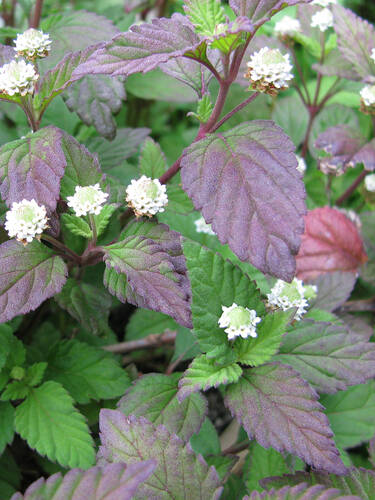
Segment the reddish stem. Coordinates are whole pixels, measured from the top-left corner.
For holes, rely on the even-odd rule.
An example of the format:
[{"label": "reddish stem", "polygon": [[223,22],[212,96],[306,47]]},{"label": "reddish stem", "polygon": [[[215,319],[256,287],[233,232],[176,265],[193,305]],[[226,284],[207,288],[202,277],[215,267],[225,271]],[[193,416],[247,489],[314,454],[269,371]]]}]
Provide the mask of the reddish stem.
[{"label": "reddish stem", "polygon": [[339,206],[343,204],[351,195],[361,183],[364,179],[368,173],[368,171],[364,170],[363,170],[357,178],[347,190],[336,200],[335,204]]},{"label": "reddish stem", "polygon": [[259,96],[259,92],[256,92],[247,99],[238,105],[230,112],[221,119],[210,131],[212,133],[219,129],[223,124],[227,121],[235,114],[243,109],[249,104],[253,101]]},{"label": "reddish stem", "polygon": [[36,0],[33,16],[32,17],[29,24],[29,27],[37,29],[39,26],[41,18],[43,4],[43,0]]}]

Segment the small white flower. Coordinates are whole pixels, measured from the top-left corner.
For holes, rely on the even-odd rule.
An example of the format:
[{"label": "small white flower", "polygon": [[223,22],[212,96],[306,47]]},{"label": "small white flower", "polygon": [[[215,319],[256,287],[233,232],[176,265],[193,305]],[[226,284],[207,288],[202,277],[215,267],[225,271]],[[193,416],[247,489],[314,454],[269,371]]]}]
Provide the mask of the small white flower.
[{"label": "small white flower", "polygon": [[329,5],[336,4],[337,2],[337,0],[313,0],[312,5],[317,5],[325,8],[329,6]]},{"label": "small white flower", "polygon": [[86,186],[75,186],[75,193],[73,196],[67,197],[68,202],[68,206],[74,210],[76,216],[85,216],[89,214],[93,214],[97,215],[102,211],[102,206],[106,201],[109,195],[101,190],[99,183],[94,185]]},{"label": "small white flower", "polygon": [[375,85],[366,85],[360,92],[360,94],[364,104],[369,107],[374,105],[375,103]]},{"label": "small white flower", "polygon": [[285,16],[280,20],[275,25],[274,31],[277,36],[285,37],[286,36],[292,36],[296,33],[301,31],[301,26],[300,21],[296,19],[289,16]]},{"label": "small white flower", "polygon": [[375,192],[375,174],[370,174],[365,177],[365,186],[367,191],[371,192]]},{"label": "small white flower", "polygon": [[300,173],[304,174],[306,170],[306,164],[305,160],[301,157],[297,156],[298,164],[297,169]]},{"label": "small white flower", "polygon": [[279,49],[270,49],[267,47],[263,47],[260,51],[253,54],[250,60],[247,64],[249,70],[246,76],[252,81],[253,87],[260,91],[267,91],[267,89],[272,88],[280,89],[288,87],[288,81],[293,79],[293,75],[291,71],[293,67],[290,62],[290,55],[288,54],[283,55]]},{"label": "small white flower", "polygon": [[32,94],[34,90],[34,82],[38,79],[38,75],[35,71],[33,64],[27,63],[23,60],[14,60],[9,63],[4,65],[0,69],[0,92],[11,96],[18,94],[24,96],[27,94]]},{"label": "small white flower", "polygon": [[261,318],[257,317],[255,310],[251,310],[233,303],[230,307],[222,306],[223,313],[219,319],[218,322],[220,328],[225,328],[225,331],[228,335],[228,339],[232,340],[236,337],[241,336],[242,338],[246,338],[250,336],[254,338],[257,337],[256,326],[261,320]]},{"label": "small white flower", "polygon": [[212,230],[211,225],[206,223],[203,217],[198,218],[200,219],[195,220],[194,225],[195,223],[196,231],[199,233],[203,233],[211,235],[215,235],[214,231]]},{"label": "small white flower", "polygon": [[375,48],[373,48],[372,51],[370,58],[373,59],[374,63],[375,61]]},{"label": "small white flower", "polygon": [[138,180],[133,179],[126,189],[126,199],[128,206],[132,208],[137,216],[146,216],[151,217],[159,212],[163,212],[168,202],[168,198],[166,192],[166,186],[160,183],[158,179],[152,179],[144,175]]},{"label": "small white flower", "polygon": [[291,308],[297,308],[297,311],[295,315],[295,320],[300,320],[307,310],[308,306],[308,299],[315,297],[317,292],[317,287],[310,285],[305,286],[301,280],[294,278],[290,284],[279,279],[271,290],[271,293],[267,294],[268,301],[268,305],[272,307],[277,307],[285,311]]},{"label": "small white flower", "polygon": [[46,209],[44,206],[39,206],[33,198],[31,201],[25,199],[18,203],[14,202],[9,210],[6,214],[5,228],[10,237],[15,237],[20,241],[26,243],[31,242],[34,238],[39,236],[48,226],[47,222]]},{"label": "small white flower", "polygon": [[324,10],[319,11],[312,16],[311,21],[311,27],[318,27],[322,33],[323,32],[324,32],[329,28],[333,26],[333,15],[331,11],[327,8],[323,9]]},{"label": "small white flower", "polygon": [[18,34],[15,43],[15,47],[18,54],[29,59],[40,58],[47,56],[51,48],[50,46],[52,42],[47,34],[42,33],[44,32],[31,28],[20,34]]}]

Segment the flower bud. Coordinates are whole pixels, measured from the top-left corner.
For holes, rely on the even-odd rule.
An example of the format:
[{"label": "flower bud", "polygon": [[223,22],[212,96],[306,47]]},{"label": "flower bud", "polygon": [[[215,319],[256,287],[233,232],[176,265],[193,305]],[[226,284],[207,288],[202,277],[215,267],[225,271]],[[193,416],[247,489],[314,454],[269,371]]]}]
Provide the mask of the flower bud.
[{"label": "flower bud", "polygon": [[297,308],[297,311],[295,315],[295,320],[300,320],[307,310],[308,306],[308,300],[314,298],[317,293],[317,287],[312,285],[304,286],[302,281],[296,278],[294,278],[292,282],[288,283],[281,280],[278,280],[267,296],[268,300],[268,306],[272,308],[280,308],[285,311],[291,308]]},{"label": "flower bud", "polygon": [[128,206],[132,208],[137,216],[146,216],[151,217],[159,212],[163,212],[168,202],[168,198],[166,192],[166,186],[161,184],[158,179],[152,179],[144,175],[138,180],[133,179],[126,190],[126,199]]},{"label": "flower bud", "polygon": [[242,338],[253,337],[257,337],[256,326],[261,320],[261,318],[257,317],[255,310],[251,310],[233,303],[230,307],[222,306],[223,313],[219,319],[218,322],[220,328],[225,328],[225,331],[228,335],[228,339],[232,340],[240,335]]},{"label": "flower bud", "polygon": [[11,238],[16,237],[18,241],[20,241],[26,244],[32,241],[35,237],[39,239],[41,234],[48,226],[48,220],[46,214],[46,208],[43,206],[39,206],[33,198],[31,201],[25,199],[18,203],[14,202],[11,208],[6,214],[5,228]]},{"label": "flower bud", "polygon": [[34,85],[38,78],[38,76],[33,65],[22,60],[18,61],[14,60],[9,63],[4,65],[0,69],[0,92],[12,96],[19,94],[19,95],[24,96],[28,94],[32,94],[34,91]]},{"label": "flower bud", "polygon": [[102,206],[106,201],[109,195],[101,190],[99,184],[88,186],[75,186],[75,193],[73,196],[67,197],[68,202],[68,206],[74,210],[76,216],[85,216],[89,214],[93,214],[97,215],[102,211]]},{"label": "flower bud", "polygon": [[30,28],[23,33],[17,35],[15,42],[15,47],[18,54],[28,59],[33,60],[44,57],[48,55],[51,47],[50,46],[52,42],[49,37],[49,35],[42,32],[33,28]]},{"label": "flower bud", "polygon": [[312,16],[311,21],[311,27],[318,27],[322,33],[323,32],[324,32],[329,28],[333,26],[333,15],[331,11],[327,8],[323,9],[324,10],[319,11]]}]

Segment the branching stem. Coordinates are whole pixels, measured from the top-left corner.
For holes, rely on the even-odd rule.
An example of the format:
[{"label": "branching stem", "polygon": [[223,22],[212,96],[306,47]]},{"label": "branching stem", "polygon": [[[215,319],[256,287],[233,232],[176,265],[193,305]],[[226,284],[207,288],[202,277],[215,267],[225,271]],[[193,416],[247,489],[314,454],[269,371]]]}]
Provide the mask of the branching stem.
[{"label": "branching stem", "polygon": [[336,200],[335,204],[338,206],[342,205],[351,195],[362,182],[368,173],[368,171],[364,170],[363,170],[348,189]]},{"label": "branching stem", "polygon": [[160,347],[164,345],[173,345],[176,339],[177,333],[176,331],[167,330],[160,334],[152,334],[144,338],[132,341],[129,341],[111,345],[103,346],[103,349],[113,353],[124,353],[131,352],[136,350],[145,349],[152,349]]},{"label": "branching stem", "polygon": [[33,16],[31,18],[30,23],[28,27],[37,29],[39,26],[41,18],[43,4],[43,0],[36,0],[35,5]]}]

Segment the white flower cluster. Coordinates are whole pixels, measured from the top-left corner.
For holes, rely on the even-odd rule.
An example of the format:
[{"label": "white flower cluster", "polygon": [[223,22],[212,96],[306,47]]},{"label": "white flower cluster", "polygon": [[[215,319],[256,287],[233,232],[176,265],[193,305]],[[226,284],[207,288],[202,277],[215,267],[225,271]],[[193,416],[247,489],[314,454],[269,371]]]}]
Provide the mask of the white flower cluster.
[{"label": "white flower cluster", "polygon": [[301,31],[301,26],[300,21],[296,19],[289,16],[285,16],[280,20],[275,25],[274,31],[277,36],[284,37],[292,36],[296,33]]},{"label": "white flower cluster", "polygon": [[93,214],[97,215],[102,211],[102,206],[106,201],[109,195],[101,190],[99,183],[94,185],[86,186],[76,186],[74,195],[67,198],[68,202],[68,206],[74,210],[76,216],[85,216],[89,214]]},{"label": "white flower cluster", "polygon": [[371,192],[375,192],[375,174],[370,174],[365,177],[365,186],[367,191]]},{"label": "white flower cluster", "polygon": [[232,340],[240,335],[242,338],[253,337],[257,337],[256,326],[261,320],[257,315],[255,310],[251,310],[233,303],[230,307],[222,306],[223,313],[219,319],[218,322],[220,328],[225,328],[225,331],[228,335],[228,339]]},{"label": "white flower cluster", "polygon": [[15,47],[18,54],[22,56],[32,60],[37,58],[41,58],[47,56],[51,48],[51,41],[48,34],[44,34],[43,32],[35,29],[31,28],[22,33],[17,35],[15,42]]},{"label": "white flower cluster", "polygon": [[333,26],[333,16],[332,11],[327,8],[322,9],[324,10],[319,11],[312,16],[311,21],[311,27],[315,27],[319,28],[321,32],[324,32],[329,28]]},{"label": "white flower cluster", "polygon": [[283,55],[279,49],[271,49],[267,47],[263,47],[260,51],[253,54],[247,65],[249,69],[247,74],[245,76],[250,79],[253,88],[259,91],[264,92],[274,93],[274,89],[280,89],[288,87],[288,83],[287,82],[293,79],[293,74],[291,73],[292,67],[289,54]]},{"label": "white flower cluster", "polygon": [[34,89],[34,82],[38,79],[38,75],[35,70],[33,64],[27,63],[23,60],[14,60],[9,63],[4,65],[0,69],[0,92],[12,96],[19,93],[22,96],[33,93]]},{"label": "white flower cluster", "polygon": [[304,174],[306,170],[307,167],[304,158],[301,157],[297,155],[298,164],[297,169],[301,174]]},{"label": "white flower cluster", "polygon": [[375,85],[366,85],[360,92],[361,97],[363,102],[365,106],[370,107],[374,105],[375,105]]},{"label": "white flower cluster", "polygon": [[313,0],[312,5],[317,5],[325,8],[328,7],[330,6],[328,5],[336,4],[337,2],[337,0]]},{"label": "white flower cluster", "polygon": [[46,208],[43,206],[39,206],[33,198],[31,201],[24,199],[20,203],[14,202],[11,207],[11,208],[6,214],[5,228],[10,237],[15,237],[20,241],[26,243],[31,242],[34,238],[39,236],[48,226],[48,221],[46,213]]},{"label": "white flower cluster", "polygon": [[126,199],[128,206],[132,208],[137,216],[146,216],[151,217],[159,212],[163,212],[168,202],[168,198],[166,192],[166,186],[160,183],[158,179],[152,179],[144,175],[138,180],[133,179],[126,190]]},{"label": "white flower cluster", "polygon": [[290,284],[279,279],[271,290],[271,293],[267,294],[268,304],[271,307],[275,307],[280,308],[284,311],[293,308],[297,308],[295,319],[300,320],[307,310],[308,306],[308,300],[316,296],[317,291],[317,287],[311,285],[305,286],[301,280],[295,278]]},{"label": "white flower cluster", "polygon": [[206,223],[203,217],[201,217],[194,221],[196,229],[197,232],[211,235],[215,235],[214,231],[212,230],[211,225]]},{"label": "white flower cluster", "polygon": [[375,48],[373,48],[371,54],[371,56],[370,56],[373,61],[375,62]]}]

